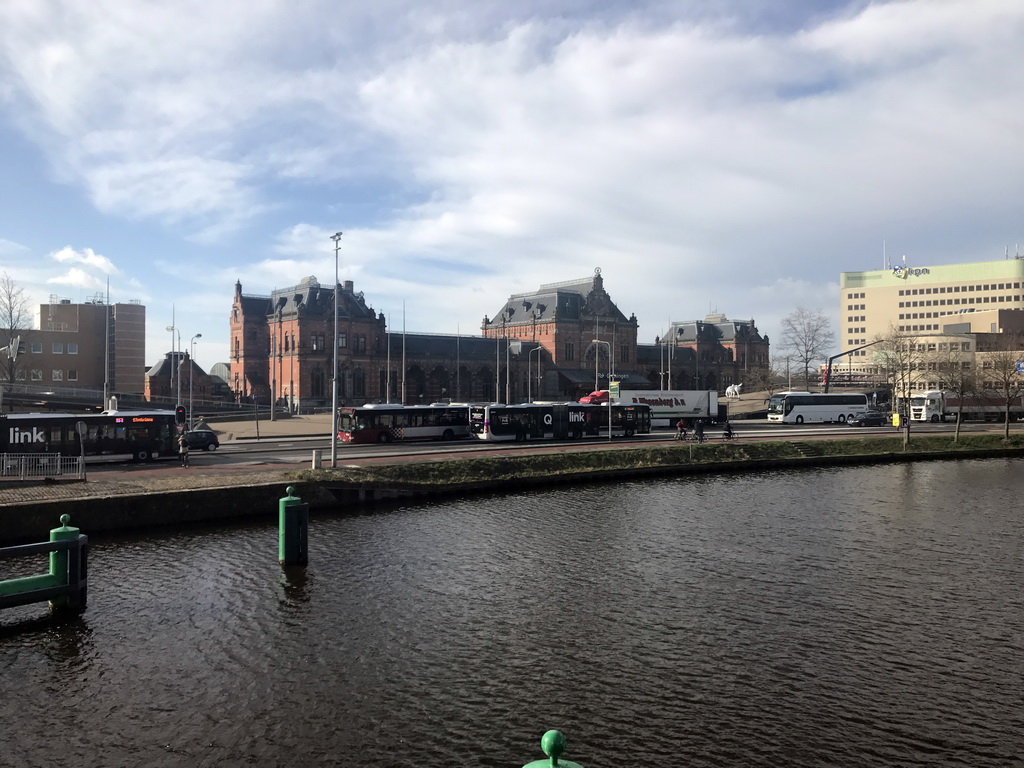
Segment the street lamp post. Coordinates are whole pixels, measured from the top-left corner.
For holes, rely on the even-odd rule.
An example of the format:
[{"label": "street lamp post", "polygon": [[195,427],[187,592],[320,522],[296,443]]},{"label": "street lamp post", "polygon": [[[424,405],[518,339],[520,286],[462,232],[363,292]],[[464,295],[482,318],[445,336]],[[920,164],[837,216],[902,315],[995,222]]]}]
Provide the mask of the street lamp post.
[{"label": "street lamp post", "polygon": [[[612,438],[612,404],[611,391],[612,375],[611,371],[612,359],[612,342],[593,339],[592,343],[596,345],[602,344],[607,345],[609,356],[609,369],[608,406],[608,436],[610,442]],[[597,349],[595,347],[595,392],[597,389],[597,372],[599,356]]]},{"label": "street lamp post", "polygon": [[332,469],[337,467],[338,402],[338,384],[337,380],[338,372],[339,310],[338,306],[339,298],[339,257],[340,241],[343,234],[340,230],[331,237],[335,245],[335,274],[333,310],[334,314],[333,368],[332,377],[332,407],[331,462]]},{"label": "street lamp post", "polygon": [[203,334],[199,333],[194,335],[190,341],[190,353],[189,390],[188,427],[190,429],[194,428],[193,407],[193,388],[195,343],[196,339],[201,338]]}]

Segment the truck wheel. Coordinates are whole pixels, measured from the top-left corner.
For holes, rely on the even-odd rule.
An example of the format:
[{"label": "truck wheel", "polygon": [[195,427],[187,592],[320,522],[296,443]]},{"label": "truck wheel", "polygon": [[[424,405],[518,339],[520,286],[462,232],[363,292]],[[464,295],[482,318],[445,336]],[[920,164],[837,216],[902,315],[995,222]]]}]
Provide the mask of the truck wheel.
[{"label": "truck wheel", "polygon": [[933,423],[937,423],[941,420],[940,419],[938,414],[933,414],[929,420]]}]

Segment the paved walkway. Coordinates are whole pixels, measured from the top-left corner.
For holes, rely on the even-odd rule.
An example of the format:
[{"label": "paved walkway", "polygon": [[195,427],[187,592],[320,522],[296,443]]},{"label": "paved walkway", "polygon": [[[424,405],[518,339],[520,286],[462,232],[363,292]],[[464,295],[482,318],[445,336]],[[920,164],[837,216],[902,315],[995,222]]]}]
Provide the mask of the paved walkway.
[{"label": "paved walkway", "polygon": [[[65,500],[159,493],[197,488],[216,488],[280,482],[283,490],[289,482],[288,473],[310,466],[306,464],[272,462],[237,465],[208,464],[204,461],[207,453],[193,450],[189,468],[182,468],[175,459],[145,464],[127,464],[116,467],[88,468],[86,482],[70,481],[21,484],[16,481],[0,481],[0,508],[44,501]],[[292,437],[329,436],[331,428],[330,414],[261,420],[258,425],[259,439],[280,439]],[[241,419],[207,424],[217,433],[222,443],[255,441],[257,437],[256,421]]]}]

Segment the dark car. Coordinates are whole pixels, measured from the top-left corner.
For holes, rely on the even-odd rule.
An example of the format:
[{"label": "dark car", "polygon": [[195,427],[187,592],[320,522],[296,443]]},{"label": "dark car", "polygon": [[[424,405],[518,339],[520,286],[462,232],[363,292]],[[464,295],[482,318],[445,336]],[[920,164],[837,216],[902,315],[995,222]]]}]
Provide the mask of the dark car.
[{"label": "dark car", "polygon": [[890,423],[890,417],[885,413],[874,411],[856,413],[853,418],[847,423],[851,426],[883,426]]},{"label": "dark car", "polygon": [[186,433],[187,442],[190,449],[200,449],[210,451],[214,450],[219,447],[219,441],[215,433],[210,430],[191,430]]}]

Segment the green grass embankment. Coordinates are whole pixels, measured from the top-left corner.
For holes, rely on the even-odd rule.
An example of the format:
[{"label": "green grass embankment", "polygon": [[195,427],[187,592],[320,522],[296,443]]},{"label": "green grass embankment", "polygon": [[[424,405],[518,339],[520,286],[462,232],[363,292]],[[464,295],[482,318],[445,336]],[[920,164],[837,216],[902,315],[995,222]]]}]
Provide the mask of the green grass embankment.
[{"label": "green grass embankment", "polygon": [[735,470],[747,465],[786,463],[828,464],[833,457],[837,464],[851,459],[906,460],[947,457],[952,458],[991,455],[995,452],[1024,452],[1024,436],[1012,436],[1008,442],[995,435],[963,435],[955,444],[949,436],[913,436],[905,451],[902,436],[888,437],[801,441],[717,442],[695,445],[678,445],[626,449],[573,451],[517,456],[463,458],[437,462],[407,462],[330,470],[303,470],[294,474],[297,481],[404,489],[456,489],[480,484],[489,485],[519,479],[566,479],[613,473],[650,472]]}]

